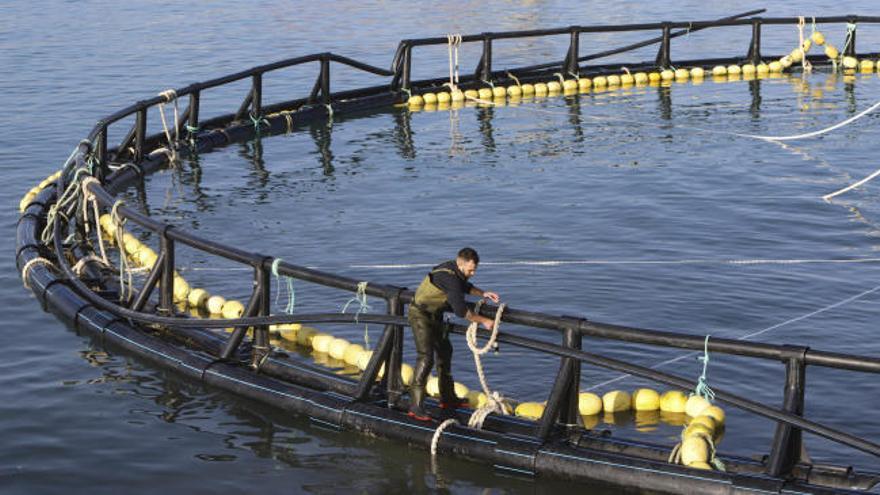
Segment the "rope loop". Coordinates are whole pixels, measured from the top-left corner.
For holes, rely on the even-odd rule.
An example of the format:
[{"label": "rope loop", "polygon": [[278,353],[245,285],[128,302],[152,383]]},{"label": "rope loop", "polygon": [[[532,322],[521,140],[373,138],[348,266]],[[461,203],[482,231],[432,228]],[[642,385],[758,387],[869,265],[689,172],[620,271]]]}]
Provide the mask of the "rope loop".
[{"label": "rope loop", "polygon": [[709,342],[710,335],[706,335],[704,343],[704,351],[703,356],[699,356],[697,359],[703,362],[703,368],[697,384],[694,390],[694,395],[702,397],[711,403],[713,403],[715,399],[715,394],[708,384],[707,375],[707,369],[709,362],[708,342]]},{"label": "rope loop", "polygon": [[[368,298],[366,291],[368,285],[367,281],[358,282],[356,295],[347,301],[342,308],[341,313],[345,313],[351,304],[357,302],[359,306],[355,313],[354,323],[359,323],[358,318],[360,314],[372,311],[372,307],[368,304]],[[364,331],[364,340],[366,349],[370,349],[369,332],[369,325],[365,324]]]},{"label": "rope loop", "polygon": [[[172,88],[158,93],[158,96],[162,97],[165,101],[158,104],[161,119],[165,136],[168,143],[169,155],[169,162],[172,169],[178,161],[177,148],[180,136],[179,115],[179,105],[176,91]],[[165,105],[171,103],[174,105],[173,123],[174,131],[174,137],[173,140],[167,123],[164,109]]]},{"label": "rope loop", "polygon": [[281,275],[278,270],[279,266],[282,261],[282,258],[275,258],[272,263],[271,267],[271,271],[276,280],[276,295],[275,302],[278,306],[281,295],[281,286],[282,278],[285,282],[288,296],[286,304],[283,309],[284,313],[289,314],[293,314],[295,306],[295,292],[293,284],[293,278],[285,275]]},{"label": "rope loop", "polygon": [[[506,305],[501,303],[496,311],[492,334],[484,347],[480,348],[477,344],[477,336],[478,322],[471,322],[466,333],[467,344],[473,355],[476,368],[482,389],[486,397],[486,403],[472,414],[468,422],[468,426],[481,429],[486,417],[493,412],[504,415],[509,413],[504,406],[503,397],[499,392],[490,390],[482,365],[481,356],[493,349],[497,348],[496,342],[502,315]],[[478,314],[483,301],[482,299],[476,303],[473,311]]]},{"label": "rope loop", "polygon": [[31,289],[28,280],[28,274],[30,269],[37,263],[42,263],[54,268],[55,268],[54,263],[50,260],[46,258],[38,256],[30,260],[22,267],[21,274],[22,279],[24,287],[29,290]]}]

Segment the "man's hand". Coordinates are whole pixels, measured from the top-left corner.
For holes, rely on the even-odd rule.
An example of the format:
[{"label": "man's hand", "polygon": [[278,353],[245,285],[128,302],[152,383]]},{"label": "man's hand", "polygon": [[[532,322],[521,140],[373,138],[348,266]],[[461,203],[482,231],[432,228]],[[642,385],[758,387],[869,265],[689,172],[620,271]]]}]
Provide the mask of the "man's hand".
[{"label": "man's hand", "polygon": [[499,303],[500,299],[499,295],[497,293],[489,291],[484,291],[482,297],[489,299],[496,304]]},{"label": "man's hand", "polygon": [[484,328],[491,331],[494,327],[494,320],[486,318],[481,323]]}]

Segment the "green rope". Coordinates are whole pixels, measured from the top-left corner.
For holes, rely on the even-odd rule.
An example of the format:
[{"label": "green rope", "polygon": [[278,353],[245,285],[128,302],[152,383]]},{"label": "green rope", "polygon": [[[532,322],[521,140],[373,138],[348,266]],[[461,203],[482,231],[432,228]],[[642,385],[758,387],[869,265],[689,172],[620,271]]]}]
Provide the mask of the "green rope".
[{"label": "green rope", "polygon": [[272,275],[276,278],[276,293],[275,304],[279,306],[279,300],[281,296],[281,282],[283,278],[285,280],[287,292],[287,302],[283,309],[284,313],[289,314],[293,314],[295,305],[295,292],[293,284],[293,278],[291,277],[279,274],[278,269],[282,259],[280,258],[275,258],[271,266]]},{"label": "green rope", "polygon": [[260,132],[260,125],[264,125],[269,128],[270,124],[269,121],[265,118],[261,116],[256,116],[253,114],[248,114],[255,128],[255,131],[258,135]]},{"label": "green rope", "polygon": [[[343,307],[341,311],[344,314],[352,303],[357,302],[359,306],[356,312],[354,321],[358,324],[358,318],[360,314],[371,311],[372,309],[367,300],[366,287],[367,289],[368,282],[364,281],[358,283],[356,296],[348,300]],[[370,325],[365,325],[364,340],[366,349],[370,350],[369,334],[368,329]]]},{"label": "green rope", "polygon": [[696,386],[694,390],[694,394],[702,397],[711,403],[713,403],[715,398],[715,394],[708,384],[707,377],[707,368],[710,360],[708,350],[709,335],[707,335],[704,344],[704,355],[697,359],[703,362],[703,369]]}]

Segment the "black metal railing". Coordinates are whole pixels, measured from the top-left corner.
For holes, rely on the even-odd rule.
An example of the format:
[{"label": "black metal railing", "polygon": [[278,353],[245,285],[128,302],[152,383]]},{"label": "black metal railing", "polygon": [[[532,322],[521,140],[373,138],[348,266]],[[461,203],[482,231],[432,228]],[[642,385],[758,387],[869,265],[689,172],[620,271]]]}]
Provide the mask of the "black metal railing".
[{"label": "black metal railing", "polygon": [[[126,107],[98,122],[78,149],[75,157],[59,180],[58,190],[64,190],[72,169],[92,164],[102,184],[88,186],[103,209],[115,208],[118,215],[154,233],[159,239],[159,257],[138,293],[127,306],[117,305],[93,293],[74,276],[63,253],[60,221],[56,222],[55,249],[59,262],[72,283],[96,306],[133,321],[177,328],[201,328],[236,327],[217,357],[232,359],[250,327],[254,328],[252,364],[257,367],[269,352],[269,324],[287,322],[354,322],[353,315],[270,315],[272,257],[215,242],[178,227],[154,220],[133,208],[118,204],[111,191],[121,188],[126,179],[124,167],[111,174],[110,157],[117,161],[127,158],[138,165],[152,161],[157,168],[164,158],[147,158],[147,152],[161,137],[146,135],[148,109],[168,101],[160,95]],[[178,129],[234,124],[246,116],[258,121],[271,109],[338,105],[345,99],[368,98],[386,94],[399,96],[413,86],[411,75],[412,51],[414,47],[447,43],[446,37],[402,40],[389,71],[328,52],[280,61],[177,89],[177,97],[189,97],[189,104],[176,125]],[[704,338],[686,334],[622,326],[576,318],[508,308],[502,321],[560,333],[560,345],[503,333],[500,341],[560,357],[560,367],[543,416],[534,434],[546,440],[560,425],[576,423],[581,362],[585,362],[686,389],[691,382],[682,378],[581,351],[583,337],[599,338],[671,348],[702,350]],[[710,352],[782,362],[787,370],[783,409],[774,409],[722,391],[716,393],[720,400],[778,422],[766,471],[775,476],[787,473],[801,458],[801,431],[811,432],[880,457],[880,445],[802,418],[807,365],[880,374],[880,359],[814,350],[809,348],[715,339],[707,344]],[[752,35],[746,60],[759,60],[761,25],[796,24],[798,18],[740,18],[736,16],[715,21],[648,23],[617,26],[577,26],[555,29],[463,35],[463,43],[482,43],[483,55],[472,80],[490,81],[497,75],[492,69],[492,44],[493,40],[570,34],[570,45],[565,61],[522,68],[520,73],[534,73],[560,67],[574,74],[581,70],[579,63],[659,43],[658,66],[671,64],[670,39],[685,33],[674,29],[696,30],[722,26],[752,25]],[[241,320],[197,320],[174,317],[173,292],[176,248],[179,244],[252,268],[254,289]],[[359,321],[384,324],[386,329],[353,395],[360,400],[371,395],[381,365],[389,371],[384,382],[390,405],[404,392],[399,375],[402,354],[405,305],[413,302],[413,292],[401,287],[370,282],[365,293],[386,301],[386,315],[360,315]],[[264,106],[262,76],[278,69],[319,61],[319,73],[308,97]],[[206,121],[200,121],[200,98],[203,91],[250,78],[251,88],[236,112]],[[579,52],[580,33],[643,31],[661,30],[661,36],[628,46],[582,56]],[[330,92],[330,62],[340,63],[372,74],[392,78],[389,85],[341,93]],[[357,292],[359,280],[282,262],[276,267],[281,275],[350,292]],[[135,122],[118,147],[107,149],[108,126],[135,115]],[[816,17],[816,23],[880,23],[880,17]],[[142,312],[158,287],[158,314]],[[482,314],[493,318],[497,308],[483,307]],[[854,39],[846,50],[855,54]],[[463,327],[455,326],[454,331],[463,332]]]}]

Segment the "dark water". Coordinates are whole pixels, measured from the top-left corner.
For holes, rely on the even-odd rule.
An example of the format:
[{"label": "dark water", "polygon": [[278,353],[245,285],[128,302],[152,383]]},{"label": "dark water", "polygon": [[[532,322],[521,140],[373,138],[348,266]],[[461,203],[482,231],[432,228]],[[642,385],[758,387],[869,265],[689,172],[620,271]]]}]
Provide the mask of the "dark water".
[{"label": "dark water", "polygon": [[[475,282],[498,291],[512,306],[645,327],[735,338],[758,332],[755,341],[802,344],[825,350],[880,356],[875,324],[880,291],[834,306],[877,287],[878,263],[842,261],[877,258],[878,186],[870,184],[827,203],[820,197],[875,171],[876,114],[821,138],[778,145],[718,133],[795,134],[831,125],[875,103],[880,93],[878,76],[859,77],[853,86],[822,72],[807,78],[716,84],[712,82],[544,99],[511,107],[411,113],[396,109],[225,148],[148,179],[148,209],[157,217],[195,228],[215,239],[363,279],[415,287],[426,267],[470,243],[485,259]],[[0,151],[8,185],[2,189],[8,260],[2,273],[8,323],[0,344],[0,489],[5,493],[120,492],[245,492],[271,488],[294,492],[383,491],[553,491],[566,487],[499,476],[482,467],[445,458],[433,472],[426,452],[398,444],[320,430],[302,420],[182,381],[75,334],[49,315],[22,288],[13,267],[13,231],[20,195],[56,169],[97,118],[158,91],[285,57],[328,50],[386,67],[399,39],[421,35],[682,18],[709,19],[764,5],[681,3],[670,6],[564,2],[466,2],[424,7],[401,2],[335,4],[330,15],[324,6],[277,2],[188,4],[184,3],[54,2],[0,5],[0,51],[6,70],[0,81],[4,106]],[[807,413],[812,418],[877,441],[880,386],[873,376],[809,369]],[[486,362],[492,385],[519,400],[544,400],[556,361],[507,347]],[[773,405],[781,401],[782,365],[713,355],[708,369],[711,384]],[[244,297],[249,275],[183,249],[188,280],[225,295]],[[766,453],[773,425],[732,410],[721,451],[750,455]],[[562,58],[565,39],[500,47],[498,67]],[[740,53],[749,37],[732,30],[729,37],[694,33],[674,44],[675,53]],[[653,365],[681,354],[596,341],[588,346],[643,365]],[[809,436],[813,457],[880,469],[876,460]],[[348,297],[303,284],[296,293],[299,310],[341,308]],[[870,2],[847,2],[833,7],[810,1],[799,11],[776,6],[769,15],[870,13]],[[313,73],[310,68],[267,81],[267,99],[285,99],[287,90],[308,91]],[[242,85],[205,98],[205,116],[230,112],[247,89]],[[446,73],[445,49],[425,52],[416,62],[416,77]],[[457,342],[456,378],[472,387],[478,386],[463,342]],[[690,357],[661,368],[696,380],[701,365]],[[379,81],[341,70],[333,79],[340,89]],[[766,34],[767,52],[792,45],[797,33]],[[586,367],[584,388],[618,377],[614,373]],[[669,443],[678,429],[663,426],[643,437]],[[859,31],[860,47],[876,47],[878,35],[869,26]],[[630,378],[598,389],[633,388],[647,384]],[[333,332],[357,340],[363,328],[338,328]],[[464,54],[466,68],[475,64],[473,51]],[[602,46],[599,36],[581,46]],[[828,32],[839,46],[842,33]]]}]

